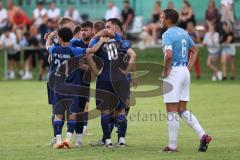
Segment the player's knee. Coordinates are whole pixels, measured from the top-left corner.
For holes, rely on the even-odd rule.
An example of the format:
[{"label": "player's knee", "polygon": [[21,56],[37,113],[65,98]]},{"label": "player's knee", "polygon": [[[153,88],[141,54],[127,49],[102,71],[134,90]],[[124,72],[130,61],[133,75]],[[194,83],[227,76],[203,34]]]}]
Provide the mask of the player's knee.
[{"label": "player's knee", "polygon": [[122,123],[127,121],[126,115],[125,114],[121,114],[117,116],[116,119],[117,124],[118,123]]}]

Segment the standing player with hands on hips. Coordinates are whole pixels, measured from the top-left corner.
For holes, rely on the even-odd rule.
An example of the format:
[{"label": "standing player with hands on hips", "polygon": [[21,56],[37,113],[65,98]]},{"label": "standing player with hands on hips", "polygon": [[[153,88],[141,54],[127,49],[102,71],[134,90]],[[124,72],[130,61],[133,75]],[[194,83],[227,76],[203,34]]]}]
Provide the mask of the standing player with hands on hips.
[{"label": "standing player with hands on hips", "polygon": [[[164,61],[164,69],[162,73],[163,81],[163,87],[166,91],[166,83],[171,84],[173,88],[170,92],[164,94],[164,102],[166,105],[168,126],[169,142],[168,146],[163,149],[164,152],[177,152],[177,139],[179,127],[179,116],[192,128],[194,129],[199,137],[200,141],[199,151],[204,152],[206,151],[210,142],[212,138],[207,134],[205,132],[199,123],[197,119],[186,107],[189,100],[190,80],[190,73],[189,71],[193,66],[197,56],[197,51],[198,49],[195,44],[186,31],[176,26],[179,16],[178,12],[172,9],[166,9],[163,13],[162,22],[163,26],[168,29],[162,36],[163,43]],[[188,61],[188,50],[192,53]]]}]

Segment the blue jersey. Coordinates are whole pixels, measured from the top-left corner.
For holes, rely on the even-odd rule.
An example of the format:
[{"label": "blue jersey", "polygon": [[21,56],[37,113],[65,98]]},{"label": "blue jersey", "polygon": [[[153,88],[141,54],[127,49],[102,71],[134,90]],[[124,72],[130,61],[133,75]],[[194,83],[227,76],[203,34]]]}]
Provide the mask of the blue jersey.
[{"label": "blue jersey", "polygon": [[172,50],[172,56],[173,54],[172,61],[172,65],[177,64],[186,63],[187,65],[188,61],[188,50],[194,46],[195,44],[187,32],[181,28],[173,26],[174,27],[171,27],[164,33],[162,37],[163,42],[163,50],[170,49]]},{"label": "blue jersey", "polygon": [[[84,98],[79,101],[84,103],[82,103],[84,107],[85,105],[85,100],[88,101],[89,101],[90,97],[89,99],[90,95],[90,88],[91,76],[91,72],[87,71],[83,71],[79,69],[77,69],[76,72],[79,72],[80,80],[80,85],[85,87],[89,87],[89,92],[87,94],[87,98]],[[88,47],[89,44],[84,43],[82,39],[73,38],[70,42],[70,44],[73,48],[74,47],[89,48]]]},{"label": "blue jersey", "polygon": [[[86,50],[87,49],[78,48],[74,48],[69,46],[65,47],[59,46],[54,46],[54,45],[50,47],[49,48],[48,50],[52,58],[50,65],[50,72],[54,72],[55,71],[57,67],[59,67],[66,61],[73,57],[78,56],[85,54]],[[80,81],[79,78],[78,72],[75,72],[74,70],[74,72],[70,74],[67,78],[66,82],[68,82],[72,84],[78,85]]]},{"label": "blue jersey", "polygon": [[[121,36],[117,34],[116,34],[115,38],[110,39],[107,43],[106,43],[97,51],[95,55],[100,58],[103,62],[104,64],[103,69],[101,74],[99,75],[97,80],[102,81],[111,81],[111,75],[115,74],[112,71],[117,68],[114,68],[112,65],[114,61],[115,63],[119,59],[124,55],[126,55],[126,52],[127,48],[125,51],[121,51],[119,44],[124,41],[123,40]],[[99,40],[99,38],[95,39],[92,39],[89,45],[89,47],[91,47],[96,44]],[[119,70],[118,67],[117,70]]]},{"label": "blue jersey", "polygon": [[88,42],[87,44],[82,41],[84,40],[80,39],[74,38],[70,41],[70,45],[73,47],[79,47],[84,48],[88,48],[88,44],[89,46]]}]

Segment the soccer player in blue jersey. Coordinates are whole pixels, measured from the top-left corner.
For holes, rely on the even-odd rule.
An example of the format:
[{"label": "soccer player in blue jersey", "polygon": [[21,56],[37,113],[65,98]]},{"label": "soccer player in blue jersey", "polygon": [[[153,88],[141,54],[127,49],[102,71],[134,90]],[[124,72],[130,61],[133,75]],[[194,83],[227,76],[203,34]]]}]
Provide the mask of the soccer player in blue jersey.
[{"label": "soccer player in blue jersey", "polygon": [[[112,130],[116,121],[119,125],[119,134],[121,134],[118,145],[125,146],[125,137],[127,126],[127,121],[125,111],[126,104],[125,103],[130,91],[129,83],[126,75],[131,69],[131,65],[128,65],[126,70],[122,71],[115,63],[126,55],[130,56],[129,60],[129,64],[135,63],[136,53],[129,49],[131,48],[127,41],[123,41],[121,36],[116,35],[112,38],[99,49],[95,54],[95,55],[101,59],[104,63],[103,69],[100,75],[98,76],[96,84],[96,104],[98,109],[101,110],[101,123],[104,137],[105,141],[105,148],[112,148],[111,135]],[[101,96],[99,90],[106,91],[114,95],[118,98],[119,102],[118,106],[106,106],[103,105],[111,105],[111,101],[114,100],[109,97],[107,104],[101,103],[99,100]],[[99,21],[94,23],[94,29],[95,33],[99,32],[105,28],[104,23],[105,22]],[[97,42],[99,38],[96,38],[91,41],[89,46],[91,47],[93,45]],[[115,25],[122,30],[121,22],[118,20],[120,22]],[[113,116],[113,110],[115,114]]]},{"label": "soccer player in blue jersey", "polygon": [[[76,120],[76,115],[79,105],[79,97],[75,96],[69,96],[63,95],[54,91],[53,92],[53,96],[54,114],[55,112],[54,121],[54,128],[57,140],[57,141],[53,146],[53,148],[59,149],[64,147],[68,148],[72,148],[72,144],[70,142],[75,128]],[[73,33],[72,33],[71,29],[70,29],[66,27],[62,27],[64,28],[59,28],[57,31],[57,36],[60,46],[57,46],[53,45],[52,39],[55,35],[55,33],[50,34],[47,40],[46,44],[46,48],[49,52],[51,56],[50,67],[50,72],[56,72],[62,64],[63,64],[68,60],[73,57],[78,56],[85,54],[89,54],[97,51],[106,40],[106,38],[101,38],[99,42],[94,46],[91,48],[84,49],[82,48],[75,48],[70,46],[70,41],[73,37]],[[60,106],[56,107],[60,101],[66,99],[72,99],[72,103],[70,109],[69,107],[70,112],[68,116],[68,118],[67,127],[68,127],[66,139],[63,143],[62,139],[62,135],[63,119],[65,111],[67,108],[67,106]],[[76,85],[82,85],[78,83],[81,81],[79,79],[80,77],[79,72],[73,72],[67,77],[65,81],[67,84]]]},{"label": "soccer player in blue jersey", "polygon": [[[163,11],[162,22],[163,26],[168,29],[162,36],[163,43],[164,61],[164,69],[162,73],[162,77],[164,78],[164,90],[168,90],[167,84],[172,84],[172,90],[164,95],[164,102],[166,106],[167,112],[168,129],[169,139],[169,143],[167,147],[165,147],[163,151],[168,152],[177,152],[177,139],[179,127],[179,116],[191,127],[195,130],[200,140],[199,151],[204,152],[207,150],[209,142],[211,141],[211,136],[205,133],[194,114],[190,112],[187,108],[187,103],[189,100],[190,78],[190,70],[195,62],[197,55],[197,48],[195,44],[186,31],[176,26],[179,16],[178,12],[172,9],[167,9]],[[188,61],[188,54],[189,50],[192,53]]]},{"label": "soccer player in blue jersey", "polygon": [[[83,118],[81,119],[80,115],[77,115],[77,121],[75,130],[76,136],[76,142],[75,147],[81,147],[82,145],[83,139],[82,141],[83,134],[90,134],[88,131],[87,127],[88,121],[88,110],[89,102],[90,90],[91,72],[89,71],[85,71],[84,68],[80,70],[80,74],[81,86],[84,86],[89,88],[88,93],[89,94],[85,96],[87,97],[80,97],[79,104],[79,112],[85,112],[85,114],[83,114]],[[90,21],[84,21],[80,26],[76,26],[73,32],[80,36],[78,36],[74,37],[70,42],[72,47],[75,47],[88,48],[89,43],[93,35],[93,23]],[[80,39],[78,38],[81,37]]]}]

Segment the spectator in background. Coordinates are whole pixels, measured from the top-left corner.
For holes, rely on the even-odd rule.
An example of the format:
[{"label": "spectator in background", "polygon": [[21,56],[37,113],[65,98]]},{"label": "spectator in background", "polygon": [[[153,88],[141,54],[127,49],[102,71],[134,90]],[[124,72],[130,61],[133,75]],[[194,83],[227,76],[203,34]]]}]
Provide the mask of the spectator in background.
[{"label": "spectator in background", "polygon": [[18,6],[15,10],[15,12],[13,14],[13,20],[12,24],[13,26],[13,30],[15,30],[19,28],[20,28],[24,31],[26,31],[27,26],[31,25],[31,21],[23,10],[19,7]]},{"label": "spectator in background", "polygon": [[11,79],[15,79],[16,75],[15,74],[16,67],[15,66],[19,63],[20,59],[20,48],[17,43],[17,38],[14,32],[10,31],[13,29],[10,27],[6,27],[5,26],[4,31],[0,38],[0,48],[5,48],[7,49],[8,57],[8,77],[6,78]]},{"label": "spectator in background", "polygon": [[220,55],[220,37],[218,32],[216,32],[214,22],[211,24],[212,23],[208,23],[208,32],[206,32],[206,33],[203,40],[203,45],[207,46],[208,51],[208,55],[206,63],[209,69],[211,69],[213,72],[212,81],[221,80],[222,78],[222,74],[220,70],[219,72],[218,66],[217,66]]},{"label": "spectator in background", "polygon": [[155,5],[152,12],[151,18],[151,22],[150,24],[146,26],[146,30],[150,33],[151,33],[153,42],[152,41],[153,45],[157,44],[158,38],[158,31],[160,30],[161,26],[161,21],[160,23],[161,19],[162,12],[161,7],[161,3],[160,1],[156,1],[155,4]]},{"label": "spectator in background", "polygon": [[[188,22],[187,25],[187,31],[189,35],[195,43],[200,43],[201,41],[201,39],[196,29],[195,28],[194,24],[192,23],[194,22]],[[197,79],[200,79],[201,73],[200,60],[199,55],[199,53],[195,62],[195,67],[196,75]],[[191,56],[191,52],[190,54],[187,55]]]},{"label": "spectator in background", "polygon": [[3,6],[2,2],[0,0],[0,36],[1,34],[3,31],[3,30],[7,25],[8,19],[8,15],[7,11]]},{"label": "spectator in background", "polygon": [[222,22],[229,21],[233,24],[235,22],[234,18],[233,7],[233,1],[231,0],[221,0],[221,20]]},{"label": "spectator in background", "polygon": [[108,5],[108,9],[105,14],[104,19],[107,20],[112,18],[116,18],[120,19],[121,18],[119,10],[119,8],[112,3],[114,2],[109,2]]},{"label": "spectator in background", "polygon": [[73,6],[69,6],[67,10],[65,11],[64,16],[66,17],[70,17],[71,18],[76,22],[82,23],[81,22],[83,21],[80,15],[78,10],[74,9],[74,7]]},{"label": "spectator in background", "polygon": [[17,6],[15,6],[12,0],[8,0],[7,3],[7,8],[9,20],[9,23],[12,24],[13,22],[13,14],[14,16],[16,9],[17,11]]},{"label": "spectator in background", "polygon": [[25,69],[25,72],[22,78],[22,80],[29,80],[33,79],[32,68],[35,67],[36,67],[36,54],[38,55],[40,54],[39,45],[39,40],[37,38],[38,33],[38,29],[36,25],[32,25],[29,30],[25,35],[28,43],[26,47],[29,47],[29,49],[24,50]]},{"label": "spectator in background", "polygon": [[167,9],[174,9],[174,3],[171,1],[170,1],[167,6]]},{"label": "spectator in background", "polygon": [[215,25],[219,16],[218,9],[217,9],[215,4],[215,0],[209,0],[208,5],[208,7],[205,12],[205,20],[207,24],[207,26],[209,26],[208,24],[210,24]]},{"label": "spectator in background", "polygon": [[186,0],[183,1],[183,6],[179,14],[179,22],[178,26],[184,29],[186,29],[187,25],[188,22],[192,22],[194,25],[195,27],[196,23],[194,12],[192,8],[190,3]]},{"label": "spectator in background", "polygon": [[223,75],[223,79],[221,80],[227,80],[227,65],[228,61],[230,64],[231,76],[231,80],[234,80],[235,78],[235,59],[236,49],[234,43],[234,37],[231,23],[230,21],[226,21],[224,22],[223,23],[223,29],[224,31],[222,35],[221,36],[221,43],[223,46],[221,54],[221,62]]},{"label": "spectator in background", "polygon": [[134,15],[134,10],[129,6],[129,2],[130,1],[126,0],[124,2],[124,9],[123,9],[121,14],[122,18],[123,30],[124,32],[128,29],[132,28],[134,17],[135,13]]},{"label": "spectator in background", "polygon": [[48,18],[52,19],[54,21],[58,21],[59,17],[60,19],[61,13],[61,12],[59,8],[56,8],[56,4],[57,3],[53,2],[51,4],[50,2],[49,8],[47,12],[47,14]]},{"label": "spectator in background", "polygon": [[43,2],[39,2],[37,3],[37,7],[38,8],[34,9],[33,14],[33,18],[34,24],[38,27],[46,22],[48,18],[47,15],[47,11],[44,7],[44,6]]}]

